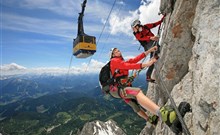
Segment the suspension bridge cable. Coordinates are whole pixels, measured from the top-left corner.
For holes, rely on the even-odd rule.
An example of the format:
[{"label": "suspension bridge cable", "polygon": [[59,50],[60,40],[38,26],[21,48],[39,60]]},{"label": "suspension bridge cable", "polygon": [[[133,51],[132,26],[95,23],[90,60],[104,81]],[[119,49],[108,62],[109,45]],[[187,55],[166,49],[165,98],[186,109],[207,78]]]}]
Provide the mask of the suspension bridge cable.
[{"label": "suspension bridge cable", "polygon": [[72,63],[73,55],[71,53],[71,56],[68,70],[67,72],[65,81],[64,86],[64,90],[66,90],[67,81],[68,79],[69,73]]},{"label": "suspension bridge cable", "polygon": [[[103,27],[98,39],[96,46],[98,46],[99,42],[100,39],[102,35],[107,23],[112,12],[117,0],[115,0],[110,11],[106,20]],[[93,56],[91,56],[86,68],[85,72],[87,72],[87,70],[90,64],[91,60]]]},{"label": "suspension bridge cable", "polygon": [[[103,51],[105,46],[103,44],[103,46],[100,53],[98,58],[100,58],[100,54],[101,55]],[[118,17],[121,10],[122,6],[122,5],[121,5],[118,11],[117,15]],[[108,40],[110,36],[110,32],[109,32],[107,37],[105,41],[109,41]],[[116,22],[116,17],[113,22],[113,26],[114,26]]]},{"label": "suspension bridge cable", "polygon": [[[98,46],[99,41],[102,35],[106,25],[110,16],[115,5],[117,0],[115,0],[110,11],[106,20],[103,27],[98,39],[96,46]],[[65,90],[66,88],[67,82],[69,74],[70,68],[72,63],[73,55],[71,55],[71,57],[68,70],[65,81],[64,88]],[[85,70],[86,73],[87,71],[87,70],[90,64],[91,60],[93,56],[91,56],[89,61]]]}]

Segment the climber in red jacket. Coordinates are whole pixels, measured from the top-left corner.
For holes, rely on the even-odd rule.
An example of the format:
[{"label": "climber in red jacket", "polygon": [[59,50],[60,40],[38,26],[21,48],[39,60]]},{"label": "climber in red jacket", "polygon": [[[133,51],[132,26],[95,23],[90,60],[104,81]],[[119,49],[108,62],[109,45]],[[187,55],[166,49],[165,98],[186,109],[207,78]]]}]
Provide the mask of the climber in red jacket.
[{"label": "climber in red jacket", "polygon": [[[146,25],[141,25],[141,22],[139,20],[135,20],[131,25],[131,26],[133,30],[133,34],[134,34],[136,38],[144,48],[145,52],[146,51],[151,48],[151,47],[155,45],[159,48],[159,47],[159,46],[157,42],[159,39],[159,37],[155,36],[151,31],[151,29],[161,24],[165,16],[163,16],[163,18],[159,21],[154,23],[144,24]],[[151,76],[154,66],[154,64],[152,64],[148,69],[147,73],[146,74],[146,80],[149,82],[155,82],[155,80],[151,78]],[[151,53],[150,56],[151,59],[153,57],[153,53]],[[155,54],[156,56],[159,52],[159,49],[158,50]],[[155,41],[155,44],[154,43]]]},{"label": "climber in red jacket", "polygon": [[[150,53],[155,51],[158,49],[157,46],[155,46],[134,58],[126,61],[124,60],[120,51],[116,48],[113,49],[111,53],[111,58],[110,65],[111,73],[115,79],[115,83],[110,85],[110,93],[113,97],[118,98],[122,98],[127,104],[131,106],[136,113],[147,121],[150,121],[150,123],[155,124],[157,123],[157,120],[159,116],[164,122],[168,121],[172,123],[171,119],[170,119],[172,116],[172,120],[176,119],[176,114],[174,110],[173,112],[171,117],[170,111],[167,110],[163,107],[161,108],[157,105],[151,100],[143,94],[142,90],[139,88],[131,87],[131,83],[128,76],[129,74],[129,70],[136,69],[140,69],[151,66],[151,65],[157,61],[157,58],[154,57],[150,59],[151,60],[145,63],[138,63],[139,61],[145,57]],[[148,117],[145,112],[139,105],[140,105],[145,109],[149,111],[154,114],[153,117]]]}]

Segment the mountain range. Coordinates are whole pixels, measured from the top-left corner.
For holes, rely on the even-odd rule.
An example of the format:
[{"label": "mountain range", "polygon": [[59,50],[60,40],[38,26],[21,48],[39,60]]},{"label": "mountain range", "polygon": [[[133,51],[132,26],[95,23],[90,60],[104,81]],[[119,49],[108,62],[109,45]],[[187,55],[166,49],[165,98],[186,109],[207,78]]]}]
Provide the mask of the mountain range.
[{"label": "mountain range", "polygon": [[[1,125],[0,133],[7,134],[14,134],[18,135],[23,134],[60,134],[58,135],[67,134],[75,134],[80,131],[85,123],[95,120],[101,120],[106,121],[112,119],[118,123],[118,124],[124,131],[132,134],[139,133],[145,124],[145,122],[134,113],[132,109],[120,100],[111,98],[109,95],[104,95],[101,91],[98,81],[98,75],[83,76],[68,76],[68,79],[66,76],[42,75],[26,75],[10,77],[5,77],[5,79],[1,79],[1,97],[0,120],[0,127]],[[137,78],[134,85],[140,86],[144,86],[142,82]],[[145,76],[140,76],[141,78]]]}]

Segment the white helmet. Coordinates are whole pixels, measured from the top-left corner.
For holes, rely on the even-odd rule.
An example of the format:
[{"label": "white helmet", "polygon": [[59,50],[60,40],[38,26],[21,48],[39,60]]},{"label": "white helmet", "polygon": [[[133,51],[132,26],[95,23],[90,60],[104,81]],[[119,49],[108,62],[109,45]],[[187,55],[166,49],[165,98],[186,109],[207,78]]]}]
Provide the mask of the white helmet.
[{"label": "white helmet", "polygon": [[139,21],[138,19],[134,21],[131,25],[132,29],[133,28],[136,26],[141,24],[140,19]]},{"label": "white helmet", "polygon": [[111,60],[113,53],[113,51],[116,49],[118,48],[111,48],[109,54]]}]

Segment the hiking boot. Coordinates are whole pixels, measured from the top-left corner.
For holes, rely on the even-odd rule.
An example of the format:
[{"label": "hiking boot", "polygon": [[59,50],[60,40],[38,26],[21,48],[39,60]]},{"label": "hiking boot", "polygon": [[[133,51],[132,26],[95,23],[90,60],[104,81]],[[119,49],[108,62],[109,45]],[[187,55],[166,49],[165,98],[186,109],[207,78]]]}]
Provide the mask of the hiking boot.
[{"label": "hiking boot", "polygon": [[153,116],[149,116],[148,121],[150,123],[155,126],[157,125],[159,118],[157,115],[151,115]]},{"label": "hiking boot", "polygon": [[[192,112],[191,105],[187,102],[181,102],[178,107],[178,109],[182,117],[184,118],[185,114],[188,112]],[[182,132],[183,130],[183,128],[180,121],[178,120],[180,119],[178,119],[174,120],[174,121],[170,127],[171,130],[176,134],[178,134]]]},{"label": "hiking boot", "polygon": [[155,80],[153,79],[149,76],[148,75],[146,81],[153,83],[155,83]]},{"label": "hiking boot", "polygon": [[174,109],[170,106],[163,106],[163,108],[162,106],[160,110],[162,121],[164,122],[170,127],[174,121],[175,120],[178,118]]}]

